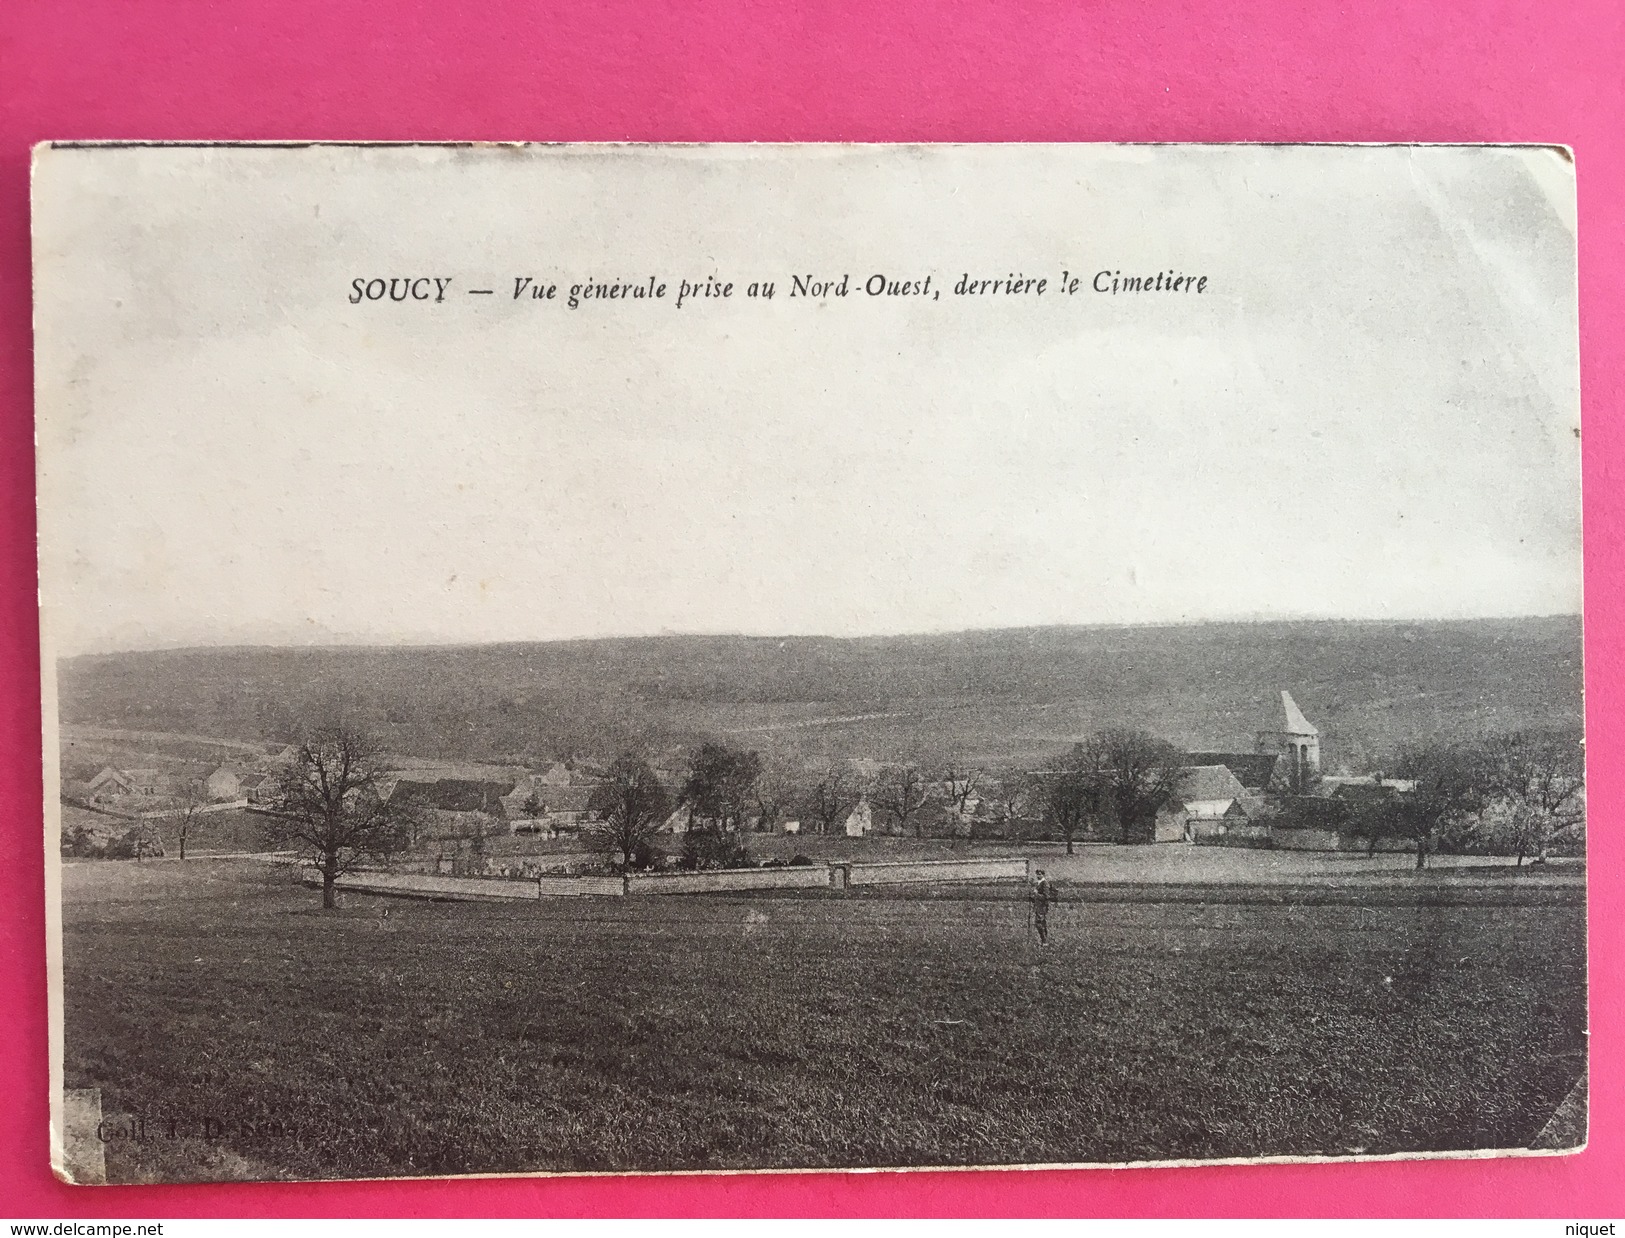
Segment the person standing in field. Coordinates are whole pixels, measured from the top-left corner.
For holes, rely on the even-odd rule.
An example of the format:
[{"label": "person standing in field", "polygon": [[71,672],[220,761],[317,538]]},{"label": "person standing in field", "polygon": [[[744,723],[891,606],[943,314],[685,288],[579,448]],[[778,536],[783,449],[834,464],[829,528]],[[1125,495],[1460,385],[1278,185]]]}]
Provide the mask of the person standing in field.
[{"label": "person standing in field", "polygon": [[1034,873],[1034,879],[1029,889],[1029,899],[1031,920],[1041,946],[1047,944],[1049,905],[1057,900],[1057,895],[1054,887],[1048,878],[1045,870],[1037,869]]}]

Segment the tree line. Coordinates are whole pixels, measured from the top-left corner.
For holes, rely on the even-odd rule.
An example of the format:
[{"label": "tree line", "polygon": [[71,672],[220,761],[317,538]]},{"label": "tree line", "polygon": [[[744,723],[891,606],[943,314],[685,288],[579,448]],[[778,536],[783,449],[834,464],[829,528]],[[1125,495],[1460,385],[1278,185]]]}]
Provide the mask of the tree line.
[{"label": "tree line", "polygon": [[[584,838],[622,872],[661,863],[658,837],[676,812],[682,823],[680,864],[694,869],[745,864],[751,831],[777,831],[795,813],[809,833],[840,834],[852,809],[863,799],[891,832],[925,837],[931,830],[967,835],[974,818],[1011,837],[1021,825],[1034,825],[1065,842],[1069,854],[1083,837],[1128,843],[1152,841],[1158,815],[1179,799],[1188,759],[1178,748],[1140,729],[1108,728],[1088,737],[1046,769],[991,768],[953,753],[933,761],[900,761],[863,770],[854,762],[832,761],[816,768],[794,769],[725,743],[708,741],[694,749],[680,777],[664,776],[636,751],[619,755],[590,794]],[[1584,815],[1583,743],[1577,731],[1524,730],[1468,744],[1428,744],[1401,751],[1392,772],[1408,789],[1378,779],[1363,796],[1330,795],[1315,785],[1267,801],[1272,820],[1283,827],[1333,829],[1367,839],[1372,851],[1385,839],[1410,840],[1422,865],[1428,851],[1499,847],[1519,858],[1542,857],[1552,841],[1581,827]],[[311,856],[322,877],[324,906],[333,906],[336,878],[357,866],[415,845],[426,823],[422,810],[378,794],[387,772],[377,749],[357,730],[330,724],[312,729],[278,779],[279,812],[268,820],[273,843],[296,846]]]},{"label": "tree line", "polygon": [[894,834],[924,837],[933,832],[964,836],[977,820],[1008,837],[1024,824],[1059,834],[1071,852],[1076,841],[1089,833],[1123,842],[1149,841],[1156,816],[1177,794],[1184,760],[1177,748],[1142,731],[1113,727],[1078,745],[1051,769],[991,768],[954,753],[933,761],[902,761],[881,765],[865,775],[851,761],[831,761],[812,769],[794,771],[767,763],[758,753],[711,741],[696,749],[680,786],[670,790],[647,761],[633,753],[618,758],[588,803],[599,820],[592,838],[622,866],[641,867],[653,860],[656,840],[675,811],[683,818],[682,861],[689,867],[724,867],[744,861],[748,832],[775,832],[794,814],[808,834],[839,834],[859,801],[867,801],[882,827]]}]

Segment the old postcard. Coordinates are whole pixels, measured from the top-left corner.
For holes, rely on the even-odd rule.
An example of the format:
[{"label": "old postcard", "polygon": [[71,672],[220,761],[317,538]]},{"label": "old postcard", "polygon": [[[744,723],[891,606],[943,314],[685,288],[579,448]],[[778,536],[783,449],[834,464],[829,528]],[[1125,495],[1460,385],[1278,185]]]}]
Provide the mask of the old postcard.
[{"label": "old postcard", "polygon": [[1509,1154],[1580,1148],[1586,1133],[1585,817],[1574,168],[1554,147],[180,145],[63,143],[37,150],[34,174],[39,519],[57,1172],[75,1182],[1041,1165]]}]

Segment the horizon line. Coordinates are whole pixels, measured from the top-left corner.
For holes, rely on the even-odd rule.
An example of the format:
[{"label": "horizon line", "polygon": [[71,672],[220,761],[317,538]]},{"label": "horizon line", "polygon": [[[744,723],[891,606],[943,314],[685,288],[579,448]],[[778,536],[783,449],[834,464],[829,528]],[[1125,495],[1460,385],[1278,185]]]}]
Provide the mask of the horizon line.
[{"label": "horizon line", "polygon": [[662,629],[657,631],[594,636],[520,637],[463,640],[411,639],[388,641],[371,636],[334,634],[315,640],[229,640],[91,649],[57,655],[57,661],[142,654],[233,651],[238,650],[370,650],[459,649],[689,639],[864,641],[1074,630],[1156,629],[1198,627],[1333,624],[1354,626],[1488,623],[1572,619],[1584,621],[1584,610],[1500,615],[1353,617],[1314,615],[1283,616],[1271,615],[1156,620],[1023,624],[1007,626],[922,629],[839,635],[813,632],[764,632]]}]

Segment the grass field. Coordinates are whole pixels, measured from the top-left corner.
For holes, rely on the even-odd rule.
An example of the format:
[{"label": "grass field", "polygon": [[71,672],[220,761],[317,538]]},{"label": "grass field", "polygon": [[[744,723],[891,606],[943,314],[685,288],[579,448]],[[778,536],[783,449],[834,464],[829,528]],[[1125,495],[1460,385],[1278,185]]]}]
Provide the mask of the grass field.
[{"label": "grass field", "polygon": [[[335,914],[266,865],[72,864],[64,872],[67,1086],[101,1088],[107,1113],[146,1117],[149,1138],[108,1144],[109,1178],[340,1176],[520,1171],[1086,1162],[1526,1146],[1584,1068],[1584,906],[1306,906],[1064,902],[1046,951],[1031,941],[1023,906],[1007,901],[688,899],[559,900],[527,905],[445,904],[349,897]],[[189,1137],[207,1117],[225,1133],[213,1140]]]}]

